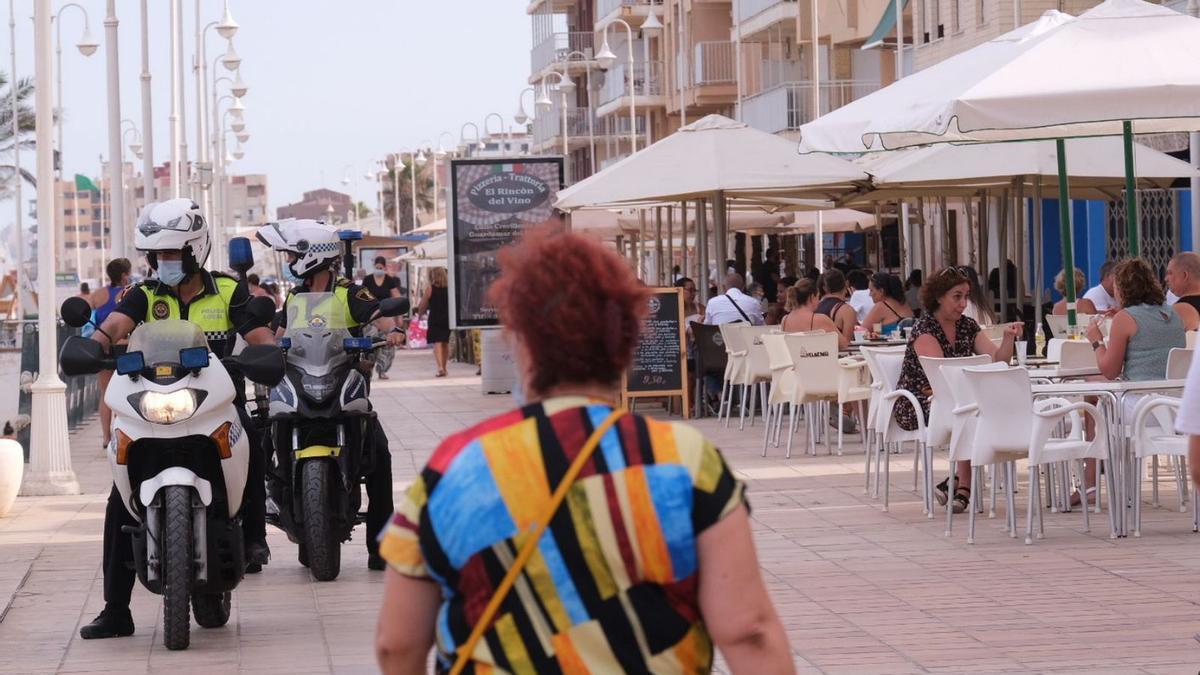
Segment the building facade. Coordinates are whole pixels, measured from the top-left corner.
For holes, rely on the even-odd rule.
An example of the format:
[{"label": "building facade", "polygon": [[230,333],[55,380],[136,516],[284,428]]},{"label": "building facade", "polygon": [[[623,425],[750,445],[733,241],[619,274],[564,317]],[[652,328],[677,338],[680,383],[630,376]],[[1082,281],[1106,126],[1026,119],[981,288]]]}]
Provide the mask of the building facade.
[{"label": "building facade", "polygon": [[352,209],[352,203],[350,195],[323,188],[305,192],[301,201],[277,208],[278,219],[297,218],[324,220],[329,220],[331,214],[336,221],[345,222],[349,219]]}]

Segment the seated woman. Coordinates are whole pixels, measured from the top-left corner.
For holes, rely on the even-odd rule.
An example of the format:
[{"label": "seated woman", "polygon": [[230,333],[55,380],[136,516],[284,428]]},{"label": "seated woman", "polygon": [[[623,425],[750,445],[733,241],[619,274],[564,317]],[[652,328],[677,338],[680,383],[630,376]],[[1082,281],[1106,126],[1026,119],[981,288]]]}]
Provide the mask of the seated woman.
[{"label": "seated woman", "polygon": [[785,310],[787,311],[780,324],[780,329],[784,332],[824,331],[838,333],[839,339],[839,349],[846,349],[850,341],[838,330],[831,317],[815,312],[820,299],[816,283],[805,277],[786,290]]},{"label": "seated woman", "polygon": [[[903,362],[898,387],[913,393],[928,418],[932,389],[918,357],[952,358],[986,354],[996,361],[1008,361],[1013,355],[1015,338],[1021,333],[1021,323],[1007,324],[999,347],[983,333],[976,321],[964,315],[970,293],[970,280],[959,268],[949,267],[929,277],[921,288],[921,299],[924,312],[914,326]],[[953,511],[957,513],[965,511],[969,502],[971,483],[970,462],[959,461],[956,468]],[[918,429],[917,413],[905,399],[895,405],[894,414],[899,426],[906,430]],[[949,477],[937,486],[934,497],[944,506],[949,496]]]},{"label": "seated woman", "polygon": [[[1114,295],[1122,308],[1114,314],[1106,345],[1100,327],[1104,317],[1094,316],[1085,331],[1095,351],[1101,378],[1107,380],[1147,381],[1164,379],[1170,350],[1187,346],[1183,321],[1165,302],[1165,294],[1154,271],[1146,261],[1140,257],[1126,260],[1118,264],[1114,273]],[[1089,494],[1095,491],[1095,460],[1089,459],[1086,463],[1084,483]],[[1125,396],[1126,415],[1130,415],[1139,396]],[[1089,438],[1093,433],[1093,422],[1091,416],[1087,418]],[[1081,497],[1077,494],[1072,497],[1072,504],[1080,504]]]},{"label": "seated woman", "polygon": [[[1076,314],[1093,315],[1098,314],[1096,306],[1091,300],[1084,297],[1077,297],[1076,304]],[[1086,277],[1080,268],[1074,268],[1074,286],[1077,296],[1081,291],[1086,290]],[[1065,274],[1061,269],[1054,279],[1054,288],[1060,294],[1065,294]],[[1068,310],[1065,296],[1055,303],[1052,310],[1052,315],[1066,315]]]},{"label": "seated woman", "polygon": [[881,325],[881,333],[885,335],[894,332],[905,318],[913,318],[913,313],[907,304],[904,288],[898,276],[881,272],[873,275],[870,280],[869,289],[871,298],[874,303],[862,322],[865,327],[870,328],[877,324]]}]

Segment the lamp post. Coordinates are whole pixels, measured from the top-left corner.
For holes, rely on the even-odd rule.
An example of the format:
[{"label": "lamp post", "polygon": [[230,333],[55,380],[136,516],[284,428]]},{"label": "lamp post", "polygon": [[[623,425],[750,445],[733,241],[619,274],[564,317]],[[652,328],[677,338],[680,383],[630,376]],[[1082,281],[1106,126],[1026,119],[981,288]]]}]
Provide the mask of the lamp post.
[{"label": "lamp post", "polygon": [[342,185],[350,191],[351,195],[351,208],[353,223],[357,227],[359,218],[358,215],[358,204],[355,193],[357,192],[357,180],[350,177],[354,169],[353,164],[346,164],[343,168],[344,175],[342,181]]},{"label": "lamp post", "polygon": [[[626,29],[627,35],[627,57],[631,80],[632,81],[634,66],[633,41],[633,29],[628,23],[621,19],[615,19],[604,26],[600,52],[594,58],[602,69],[607,70],[616,62],[616,57],[609,46],[608,39],[608,30],[614,23],[622,25]],[[630,132],[631,148],[631,154],[637,153],[636,104],[636,96],[635,87],[631,87],[630,96],[630,118],[631,128]],[[648,43],[643,45],[647,51],[647,64],[648,62]],[[655,14],[650,14],[647,20],[648,24]]]},{"label": "lamp post", "polygon": [[488,122],[494,117],[499,120],[500,126],[500,132],[503,144],[501,156],[506,156],[511,149],[511,127],[507,127],[503,118],[499,113],[492,112],[485,116],[483,123],[483,136],[491,138]]},{"label": "lamp post", "polygon": [[[518,108],[513,117],[515,123],[520,126],[525,127],[524,132],[528,132],[526,125],[530,118],[526,112],[523,104],[524,94],[527,92],[533,96],[536,110],[537,91],[532,87],[526,87],[519,92],[518,103]],[[529,151],[533,148],[528,147]]]},{"label": "lamp post", "polygon": [[[115,216],[116,212],[114,205],[119,201],[115,194],[118,188],[122,212],[128,207],[128,196],[125,181],[124,163],[125,159],[124,149],[127,147],[139,160],[142,156],[143,142],[142,135],[132,120],[125,119],[121,121],[122,130],[120,142],[122,148],[119,157],[119,182],[116,186],[110,181],[110,214],[109,225],[111,241],[112,258],[128,257],[122,248],[118,248],[117,236],[118,232],[123,234],[124,224],[116,220]],[[126,142],[131,131],[135,135],[132,143]],[[101,227],[101,240],[103,244],[104,231]]]},{"label": "lamp post", "polygon": [[[561,118],[561,151],[563,156],[566,173],[566,181],[569,185],[572,181],[572,174],[569,155],[569,136],[567,114],[567,94],[575,88],[574,83],[560,72],[554,71],[547,74],[547,77],[554,76],[558,78],[558,90],[560,94]],[[553,104],[548,95],[549,86],[544,77],[542,83],[542,95],[534,104],[543,111],[549,110]]]},{"label": "lamp post", "polygon": [[171,102],[169,118],[170,130],[170,178],[172,199],[181,196],[182,171],[181,156],[182,128],[181,124],[182,104],[182,84],[181,80],[182,60],[182,0],[168,0],[170,7],[170,95]]},{"label": "lamp post", "polygon": [[38,284],[41,301],[38,316],[39,374],[31,389],[31,452],[29,469],[24,475],[21,494],[25,496],[79,494],[79,486],[72,468],[66,416],[66,385],[58,378],[56,318],[52,300],[55,296],[55,260],[54,195],[58,189],[54,180],[52,132],[54,124],[53,104],[50,95],[54,69],[51,42],[51,0],[35,0],[35,84],[38,232]]},{"label": "lamp post", "polygon": [[[22,185],[23,179],[21,167],[19,142],[20,132],[18,89],[15,85],[18,81],[16,52],[15,9],[14,0],[9,0],[10,18],[9,22],[11,67],[10,72],[10,79],[13,84],[10,88],[11,98],[11,131],[14,144],[13,149],[15,173],[15,208],[14,219],[17,241],[17,260],[16,262],[18,299],[24,287],[23,284],[27,276],[24,266],[26,255],[24,239]],[[22,308],[23,312],[30,308]]]},{"label": "lamp post", "polygon": [[[143,203],[148,204],[156,200],[154,175],[151,88],[151,76],[149,68],[149,45],[148,0],[141,0],[140,5],[141,27],[141,63],[142,69],[140,74],[143,141]],[[122,241],[124,241],[123,224],[121,224],[122,232]]]},{"label": "lamp post", "polygon": [[[84,15],[84,31],[76,47],[85,56],[92,56],[99,46],[90,30],[90,17],[82,5],[72,2],[63,5],[54,16],[55,33],[55,61],[57,118],[58,179],[62,180],[64,165],[63,120],[62,110],[63,106],[62,83],[62,61],[61,16],[69,8],[74,8]],[[76,192],[72,191],[72,211],[74,218],[76,273],[83,279],[83,268],[78,215]],[[16,87],[16,81],[11,85]]]},{"label": "lamp post", "polygon": [[[224,124],[227,117],[231,117],[236,120],[244,120],[244,108],[239,97],[228,94],[215,98],[213,108],[216,113],[214,120],[214,128],[217,132],[213,142],[214,157],[213,166],[213,216],[210,220],[210,229],[213,240],[214,260],[218,269],[223,251],[223,239],[226,226],[228,193],[225,188],[227,181],[227,167],[225,142],[224,137],[227,130]],[[223,111],[219,105],[227,99],[233,103]]]},{"label": "lamp post", "polygon": [[[418,164],[418,153],[409,152],[410,160],[408,167],[410,174],[411,214],[411,229],[415,229],[418,227],[417,208],[417,202],[418,196],[417,192],[416,171]],[[396,183],[398,184],[399,171],[403,169],[402,156],[403,153],[398,153],[397,158],[400,163],[396,176]],[[398,201],[399,192],[397,187],[395,196],[397,204],[397,224],[400,220]]]},{"label": "lamp post", "polygon": [[[585,84],[587,96],[590,166],[590,173],[594,174],[596,170],[596,156],[595,147],[593,90],[591,74],[591,61],[586,54],[580,51],[572,51],[564,57],[568,61],[577,55],[585,64],[586,71]],[[631,95],[636,85],[635,81],[631,76],[630,83]],[[647,62],[647,82],[649,77],[649,62]]]},{"label": "lamp post", "polygon": [[[116,257],[126,257],[125,216],[123,162],[117,162],[114,167],[113,159],[122,157],[121,149],[122,143],[121,121],[118,28],[119,24],[115,10],[115,0],[107,0],[105,21],[106,49],[106,76],[109,154],[110,215],[109,222],[113,238],[111,247]],[[121,199],[114,199],[111,192],[121,185]],[[103,229],[101,229],[101,240],[103,243]],[[102,253],[101,265],[104,264]]]},{"label": "lamp post", "polygon": [[[460,128],[460,138],[459,145],[468,149],[470,148],[467,146],[468,140],[465,135],[465,131],[468,126],[472,127],[475,132],[475,143],[477,152],[485,149],[482,135],[479,126],[472,122],[465,122]],[[486,126],[486,119],[485,121],[485,128]]]},{"label": "lamp post", "polygon": [[[197,161],[202,173],[206,164],[212,162],[207,149],[209,138],[207,102],[208,71],[207,42],[208,31],[215,28],[220,36],[228,40],[229,50],[222,57],[222,63],[230,70],[237,70],[241,60],[233,51],[232,40],[239,27],[230,14],[228,0],[225,1],[222,20],[201,24],[201,3],[196,1],[196,30],[197,54],[193,64],[193,71],[195,76],[197,121],[196,128]],[[199,185],[200,191],[200,204],[209,221],[213,220],[209,196],[209,188],[202,180]],[[244,82],[242,92],[233,94],[239,98],[245,94]],[[228,65],[231,51],[233,66]],[[214,92],[216,87],[216,72],[214,72]]]}]

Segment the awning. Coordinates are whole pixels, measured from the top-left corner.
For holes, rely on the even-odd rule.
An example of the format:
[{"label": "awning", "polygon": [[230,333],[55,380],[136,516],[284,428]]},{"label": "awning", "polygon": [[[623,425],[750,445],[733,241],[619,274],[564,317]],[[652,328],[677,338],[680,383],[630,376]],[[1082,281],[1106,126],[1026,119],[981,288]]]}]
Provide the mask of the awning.
[{"label": "awning", "polygon": [[[861,49],[865,50],[874,48],[882,45],[886,37],[894,31],[896,19],[895,5],[894,0],[889,0],[878,25],[864,44]],[[909,0],[902,0],[902,13],[907,7]]]}]

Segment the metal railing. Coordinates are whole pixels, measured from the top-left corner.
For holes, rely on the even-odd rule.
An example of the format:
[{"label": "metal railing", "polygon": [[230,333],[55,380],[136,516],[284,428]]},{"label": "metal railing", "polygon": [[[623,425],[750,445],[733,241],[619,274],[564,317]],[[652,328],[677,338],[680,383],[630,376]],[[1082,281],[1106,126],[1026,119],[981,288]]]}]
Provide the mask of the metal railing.
[{"label": "metal railing", "polygon": [[[14,331],[20,335],[20,381],[11,384],[19,387],[17,415],[29,417],[32,412],[31,392],[25,383],[34,381],[39,371],[38,324],[36,320],[4,321],[5,331]],[[60,372],[59,376],[66,385],[67,420],[69,429],[74,430],[99,410],[100,393],[98,376],[94,375],[68,377]],[[78,329],[59,325],[57,332],[57,350],[61,351],[62,346],[68,337],[80,334]],[[24,447],[27,462],[29,457],[31,424],[18,430],[17,439]]]},{"label": "metal railing", "polygon": [[624,139],[629,137],[633,128],[640,139],[644,139],[646,127],[644,113],[639,113],[636,118],[636,123],[632,124],[628,114],[616,114],[607,116],[597,120],[595,133],[597,137],[615,137],[619,139]]},{"label": "metal railing", "polygon": [[622,7],[647,6],[662,6],[662,0],[598,0],[597,7],[596,17],[603,18]]},{"label": "metal railing", "polygon": [[[561,145],[561,137],[563,117],[562,108],[556,106],[539,114],[532,122],[533,144],[538,147],[553,141],[555,148],[545,148],[546,152],[552,150],[557,151]],[[567,122],[567,131],[570,138],[586,137],[588,133],[588,108],[569,107],[566,112]]]},{"label": "metal railing", "polygon": [[585,54],[588,59],[593,58],[595,34],[591,32],[579,31],[570,32],[555,32],[534,47],[531,52],[531,73],[537,73],[550,65],[567,60],[567,55],[577,51]]},{"label": "metal railing", "polygon": [[788,3],[795,4],[798,0],[741,0],[736,4],[738,11],[738,21],[740,22],[751,18],[777,5]]},{"label": "metal railing", "polygon": [[604,84],[599,93],[598,104],[602,106],[610,102],[630,95],[631,91],[638,97],[659,96],[663,95],[663,64],[659,62],[651,62],[648,69],[645,63],[635,63],[632,69],[625,63],[616,64],[606,75]]},{"label": "metal railing", "polygon": [[[741,118],[744,122],[760,130],[772,133],[798,129],[802,125],[816,118],[812,111],[812,82],[794,82],[781,85],[742,100]],[[824,114],[880,88],[880,83],[871,81],[835,80],[820,82],[820,114]]]},{"label": "metal railing", "polygon": [[693,75],[692,84],[697,86],[735,83],[736,76],[735,44],[727,41],[707,41],[694,44]]}]

